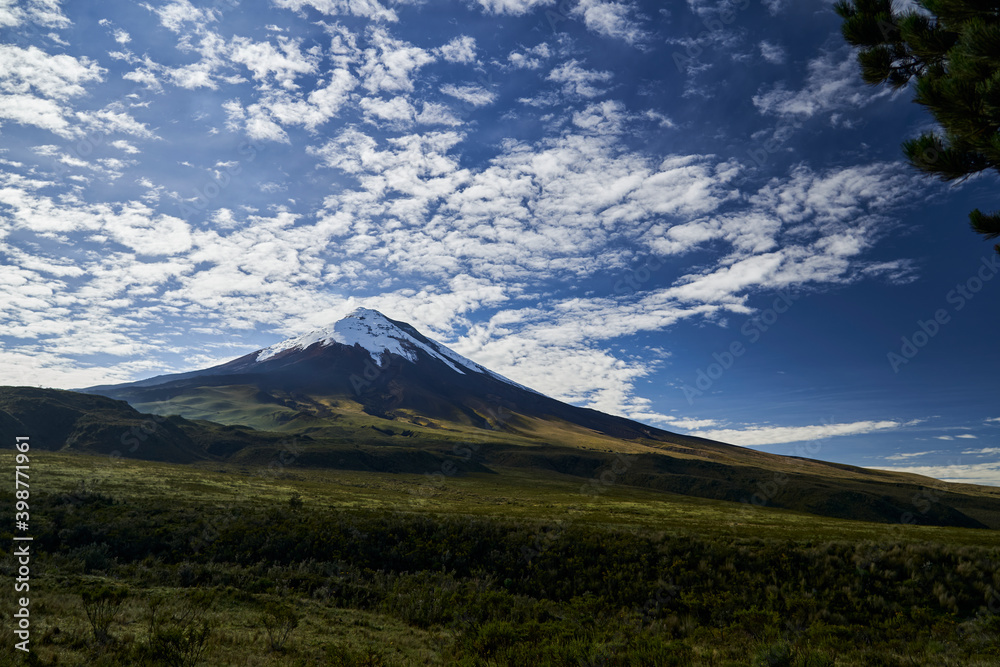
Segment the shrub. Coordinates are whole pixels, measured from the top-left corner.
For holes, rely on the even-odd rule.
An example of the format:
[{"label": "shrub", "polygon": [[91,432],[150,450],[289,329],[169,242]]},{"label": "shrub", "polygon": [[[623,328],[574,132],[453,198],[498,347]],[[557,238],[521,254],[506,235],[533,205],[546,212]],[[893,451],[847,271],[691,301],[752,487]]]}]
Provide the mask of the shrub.
[{"label": "shrub", "polygon": [[212,629],[211,625],[205,618],[198,621],[192,621],[184,624],[158,628],[150,638],[150,650],[153,656],[169,667],[193,667],[199,663],[207,648],[207,641]]},{"label": "shrub", "polygon": [[780,641],[775,643],[767,645],[759,649],[755,654],[752,663],[753,667],[792,667],[793,663],[793,651],[791,645],[785,641]]},{"label": "shrub", "polygon": [[261,616],[261,622],[267,634],[269,646],[272,651],[282,651],[292,631],[298,624],[299,616],[290,606],[275,602],[270,602],[266,606]]},{"label": "shrub", "polygon": [[327,650],[326,660],[325,664],[329,667],[387,667],[391,664],[380,654],[373,649],[358,650],[347,647],[332,647]]},{"label": "shrub", "polygon": [[80,593],[87,618],[90,623],[96,641],[103,644],[110,639],[109,631],[110,627],[117,619],[117,615],[128,596],[127,590],[120,588],[108,586],[102,586],[95,590],[84,590]]}]

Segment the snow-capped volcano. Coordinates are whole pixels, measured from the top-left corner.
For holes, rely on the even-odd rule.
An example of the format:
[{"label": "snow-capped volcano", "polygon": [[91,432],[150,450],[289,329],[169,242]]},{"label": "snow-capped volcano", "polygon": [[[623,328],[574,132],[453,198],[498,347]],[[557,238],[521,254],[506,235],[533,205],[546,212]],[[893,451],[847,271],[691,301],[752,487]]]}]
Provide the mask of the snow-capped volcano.
[{"label": "snow-capped volcano", "polygon": [[214,367],[183,373],[160,376],[120,385],[92,387],[85,391],[123,399],[136,404],[184,393],[198,387],[221,386],[256,386],[267,392],[278,390],[303,395],[348,396],[373,410],[384,411],[387,392],[398,398],[400,388],[405,386],[407,395],[417,402],[413,409],[428,410],[427,397],[435,396],[433,409],[448,412],[455,401],[463,405],[477,396],[516,394],[534,402],[544,396],[476,363],[425,336],[408,323],[391,319],[376,310],[359,308],[330,326],[291,338]]},{"label": "snow-capped volcano", "polygon": [[324,423],[342,410],[360,409],[371,416],[410,423],[460,423],[492,430],[501,426],[511,430],[520,419],[558,420],[618,438],[644,438],[667,433],[633,421],[562,403],[512,381],[430,339],[408,323],[389,318],[375,310],[360,308],[328,327],[289,339],[210,368],[155,377],[124,384],[91,387],[82,391],[127,401],[138,409],[266,429],[284,428],[287,423]]},{"label": "snow-capped volcano", "polygon": [[329,327],[313,331],[298,337],[286,340],[261,350],[256,355],[256,361],[263,362],[287,350],[304,350],[315,344],[326,346],[335,343],[351,346],[358,345],[367,350],[377,364],[381,366],[384,353],[396,354],[412,361],[416,361],[414,350],[419,348],[447,362],[447,359],[405,332],[378,311],[364,308],[359,308]]},{"label": "snow-capped volcano", "polygon": [[418,350],[442,362],[457,373],[464,374],[468,371],[481,373],[524,389],[528,389],[462,356],[445,346],[426,338],[407,325],[394,322],[378,311],[365,308],[358,308],[328,328],[313,331],[281,342],[258,351],[255,357],[256,362],[265,362],[289,351],[306,350],[315,345],[326,347],[336,343],[348,346],[358,346],[367,351],[376,364],[381,367],[388,363],[388,355],[396,355],[414,363],[419,361]]}]

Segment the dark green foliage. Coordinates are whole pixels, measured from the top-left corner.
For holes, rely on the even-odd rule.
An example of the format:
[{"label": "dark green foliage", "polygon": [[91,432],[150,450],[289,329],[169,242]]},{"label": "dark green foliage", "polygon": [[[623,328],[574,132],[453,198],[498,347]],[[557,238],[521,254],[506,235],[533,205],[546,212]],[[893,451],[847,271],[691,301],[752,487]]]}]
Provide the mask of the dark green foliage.
[{"label": "dark green foliage", "polygon": [[[580,665],[705,665],[704,650],[719,650],[718,663],[828,667],[840,655],[871,664],[901,664],[899,656],[943,645],[956,662],[996,658],[996,614],[1000,604],[1000,549],[930,543],[760,540],[717,535],[636,533],[599,526],[568,524],[528,561],[521,549],[532,544],[541,527],[497,519],[360,512],[288,512],[284,500],[271,508],[235,509],[223,520],[214,520],[214,535],[195,552],[188,545],[204,534],[205,513],[182,507],[127,503],[111,499],[89,505],[85,514],[51,496],[39,496],[38,509],[50,522],[35,538],[41,554],[51,554],[49,571],[63,570],[81,554],[97,548],[107,560],[103,575],[139,588],[188,587],[192,595],[167,601],[149,597],[138,637],[131,645],[106,641],[124,592],[111,587],[90,588],[82,594],[98,642],[112,647],[99,664],[184,665],[212,662],[205,652],[217,630],[205,619],[217,598],[236,606],[262,605],[256,617],[271,652],[292,659],[303,602],[387,614],[418,628],[447,630],[454,638],[441,657],[444,664],[469,665],[573,664]],[[326,664],[395,665],[379,652],[330,650]]]},{"label": "dark green foliage", "polygon": [[[929,109],[944,130],[943,134],[929,133],[903,143],[903,152],[917,169],[945,180],[959,180],[984,171],[1000,171],[1000,3],[995,0],[917,0],[930,16],[916,11],[898,12],[893,10],[890,0],[839,0],[834,8],[843,19],[842,32],[848,43],[861,48],[858,55],[862,78],[871,85],[887,84],[898,89],[915,80],[915,101]],[[972,229],[990,239],[1000,235],[1000,216],[975,210],[970,216]]]},{"label": "dark green foliage", "polygon": [[148,610],[148,638],[144,653],[155,664],[167,667],[195,667],[202,659],[207,649],[207,642],[213,630],[213,624],[205,617],[215,602],[213,592],[202,590],[194,590],[173,605],[161,597],[152,597],[147,600]]},{"label": "dark green foliage", "polygon": [[123,604],[128,597],[128,591],[122,587],[101,586],[93,589],[84,589],[80,593],[86,616],[91,626],[95,640],[101,644],[108,642],[111,638],[109,632],[111,626],[116,620],[119,612]]},{"label": "dark green foliage", "polygon": [[979,209],[975,209],[970,215],[970,223],[974,231],[981,234],[990,239],[1000,236],[1000,213],[986,214],[982,213]]},{"label": "dark green foliage", "polygon": [[211,626],[208,621],[203,619],[199,622],[192,622],[187,624],[170,626],[157,629],[150,639],[149,650],[153,657],[168,667],[193,667],[199,663],[207,647],[207,641],[211,631]]},{"label": "dark green foliage", "polygon": [[358,650],[348,647],[339,647],[328,650],[324,664],[328,667],[390,667],[391,663],[386,660],[380,653],[371,649],[365,650]]},{"label": "dark green foliage", "polygon": [[786,641],[780,641],[775,643],[764,646],[756,652],[752,663],[753,667],[792,667],[793,663],[793,647]]},{"label": "dark green foliage", "polygon": [[268,645],[271,651],[283,651],[292,631],[298,626],[299,616],[291,606],[275,602],[268,602],[260,617],[261,624],[265,629],[268,639]]}]

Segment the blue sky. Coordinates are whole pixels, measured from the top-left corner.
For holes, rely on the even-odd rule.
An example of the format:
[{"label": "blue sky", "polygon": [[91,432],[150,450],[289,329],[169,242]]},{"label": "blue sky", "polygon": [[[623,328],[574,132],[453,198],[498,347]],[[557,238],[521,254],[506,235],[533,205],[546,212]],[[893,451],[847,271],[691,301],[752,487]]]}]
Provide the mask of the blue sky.
[{"label": "blue sky", "polygon": [[649,3],[594,0],[470,0],[458,1],[296,0],[145,3],[32,1],[0,4],[0,355],[5,384],[78,387],[205,367],[326,325],[362,304],[413,324],[473,360],[549,395],[668,428],[774,452],[920,472],[945,479],[1000,484],[1000,409],[995,397],[998,266],[991,245],[967,230],[967,210],[996,208],[997,177],[984,175],[954,187],[925,179],[902,162],[898,143],[934,125],[911,95],[864,87],[829,1],[750,0]]}]

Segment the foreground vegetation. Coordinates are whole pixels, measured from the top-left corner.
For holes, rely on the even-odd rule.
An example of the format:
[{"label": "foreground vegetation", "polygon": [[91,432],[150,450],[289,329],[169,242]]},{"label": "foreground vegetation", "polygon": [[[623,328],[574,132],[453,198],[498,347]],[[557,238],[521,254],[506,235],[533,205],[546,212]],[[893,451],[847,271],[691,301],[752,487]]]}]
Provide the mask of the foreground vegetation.
[{"label": "foreground vegetation", "polygon": [[[33,465],[32,517],[35,552],[30,660],[4,649],[0,664],[119,665],[801,665],[1000,665],[1000,551],[993,531],[862,524],[612,486],[595,495],[581,493],[580,481],[511,475],[399,476],[268,467],[253,470],[201,468],[45,453]],[[16,641],[6,623],[0,639],[9,648]],[[0,609],[9,619],[14,601],[5,595]],[[11,490],[4,489],[3,511],[13,506]],[[12,558],[4,553],[4,575],[12,573]],[[0,547],[9,548],[10,536],[0,533]]]}]

